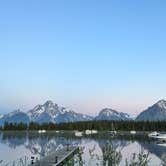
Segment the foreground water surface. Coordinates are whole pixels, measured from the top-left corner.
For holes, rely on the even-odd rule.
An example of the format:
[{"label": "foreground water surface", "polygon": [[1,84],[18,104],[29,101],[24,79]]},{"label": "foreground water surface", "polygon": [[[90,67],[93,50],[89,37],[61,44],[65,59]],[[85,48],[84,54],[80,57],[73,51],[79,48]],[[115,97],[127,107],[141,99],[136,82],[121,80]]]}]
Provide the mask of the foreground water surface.
[{"label": "foreground water surface", "polygon": [[65,146],[68,144],[73,145],[79,145],[81,148],[81,152],[79,153],[79,157],[77,156],[74,157],[72,162],[74,166],[81,165],[90,166],[101,165],[109,165],[109,161],[111,157],[112,149],[114,154],[116,154],[118,158],[117,161],[118,165],[123,166],[125,165],[126,159],[131,161],[132,154],[135,153],[137,154],[143,151],[146,153],[149,153],[150,162],[149,163],[150,166],[159,166],[166,153],[166,148],[165,143],[160,144],[160,143],[154,140],[149,139],[146,135],[118,135],[114,137],[107,133],[101,133],[91,136],[75,137],[74,133],[70,132],[71,133],[66,133],[66,132],[58,134],[54,132],[50,132],[42,134],[38,134],[37,132],[29,132],[31,133],[23,132],[0,132],[0,166],[7,164],[10,166],[14,162],[11,162],[17,160],[26,156],[28,160],[32,156],[40,158],[46,156],[52,151]]}]

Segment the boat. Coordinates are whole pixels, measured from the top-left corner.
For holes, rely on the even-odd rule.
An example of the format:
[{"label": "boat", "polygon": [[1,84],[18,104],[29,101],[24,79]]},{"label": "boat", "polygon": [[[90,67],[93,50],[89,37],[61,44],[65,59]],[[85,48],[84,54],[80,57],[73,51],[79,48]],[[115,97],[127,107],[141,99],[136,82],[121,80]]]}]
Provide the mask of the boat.
[{"label": "boat", "polygon": [[130,131],[130,134],[136,134],[136,131],[132,130],[134,131]]},{"label": "boat", "polygon": [[57,130],[54,132],[59,133],[61,132]]},{"label": "boat", "polygon": [[157,142],[158,147],[159,146],[166,147],[166,140],[161,140]]},{"label": "boat", "polygon": [[158,143],[157,145],[159,146],[166,147],[166,143]]},{"label": "boat", "polygon": [[91,130],[92,135],[93,134],[97,134],[99,132],[96,130]]},{"label": "boat", "polygon": [[152,138],[153,138],[159,135],[159,133],[155,131],[156,132],[153,132],[147,135]]},{"label": "boat", "polygon": [[99,132],[96,130],[86,130],[85,133],[86,135],[97,134]]},{"label": "boat", "polygon": [[40,133],[46,133],[46,130],[38,130],[38,133],[42,134]]},{"label": "boat", "polygon": [[85,134],[88,135],[92,134],[91,130],[87,130],[86,129]]},{"label": "boat", "polygon": [[75,134],[75,136],[80,137],[82,137],[83,133],[78,131],[76,131]]},{"label": "boat", "polygon": [[114,130],[112,131],[107,132],[112,136],[115,136],[117,133],[118,132]]},{"label": "boat", "polygon": [[150,138],[162,139],[166,139],[166,134],[162,134],[157,132],[153,132],[148,135]]}]

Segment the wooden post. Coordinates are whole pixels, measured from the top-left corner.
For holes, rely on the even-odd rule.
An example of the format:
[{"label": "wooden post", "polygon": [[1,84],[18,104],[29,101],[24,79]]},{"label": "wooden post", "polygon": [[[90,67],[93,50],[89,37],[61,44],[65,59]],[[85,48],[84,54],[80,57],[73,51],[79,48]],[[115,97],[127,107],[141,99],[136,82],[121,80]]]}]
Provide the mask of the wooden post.
[{"label": "wooden post", "polygon": [[58,156],[55,156],[55,163],[59,162],[58,161]]},{"label": "wooden post", "polygon": [[35,157],[31,156],[31,163],[33,166],[34,162],[34,158]]},{"label": "wooden post", "polygon": [[69,151],[69,144],[67,144],[67,151]]}]

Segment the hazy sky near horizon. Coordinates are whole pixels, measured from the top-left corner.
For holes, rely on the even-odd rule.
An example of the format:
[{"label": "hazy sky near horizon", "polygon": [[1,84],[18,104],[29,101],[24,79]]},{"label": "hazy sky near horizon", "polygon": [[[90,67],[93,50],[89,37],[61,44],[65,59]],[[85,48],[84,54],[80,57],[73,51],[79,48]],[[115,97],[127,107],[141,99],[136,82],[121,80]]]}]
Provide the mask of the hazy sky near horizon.
[{"label": "hazy sky near horizon", "polygon": [[41,104],[47,100],[52,100],[61,105],[69,107],[79,112],[95,115],[103,108],[108,107],[135,115],[158,100],[165,98],[166,90],[166,79],[165,75],[166,69],[166,0],[141,0],[137,1],[129,0],[69,0],[11,0],[0,1],[0,113],[5,113],[18,108],[25,110],[29,109],[37,104]]}]

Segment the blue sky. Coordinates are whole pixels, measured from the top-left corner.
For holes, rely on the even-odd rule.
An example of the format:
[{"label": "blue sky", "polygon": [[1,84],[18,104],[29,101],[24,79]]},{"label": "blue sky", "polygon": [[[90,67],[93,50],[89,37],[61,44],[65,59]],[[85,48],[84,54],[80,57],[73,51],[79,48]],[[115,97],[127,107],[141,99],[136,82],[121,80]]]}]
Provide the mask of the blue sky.
[{"label": "blue sky", "polygon": [[0,112],[5,113],[18,108],[25,110],[29,109],[37,104],[45,102],[47,100],[52,100],[57,103],[71,108],[79,112],[95,115],[103,108],[108,107],[136,115],[148,106],[160,99],[164,99],[166,90],[166,79],[165,75],[166,67],[166,31],[165,33],[166,25],[166,9],[166,0],[141,0],[137,1],[129,0],[99,0],[44,0],[14,0],[6,0],[0,2],[0,93]]}]

